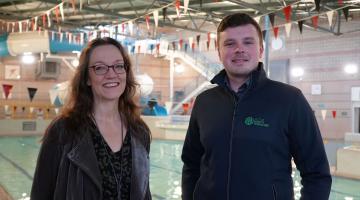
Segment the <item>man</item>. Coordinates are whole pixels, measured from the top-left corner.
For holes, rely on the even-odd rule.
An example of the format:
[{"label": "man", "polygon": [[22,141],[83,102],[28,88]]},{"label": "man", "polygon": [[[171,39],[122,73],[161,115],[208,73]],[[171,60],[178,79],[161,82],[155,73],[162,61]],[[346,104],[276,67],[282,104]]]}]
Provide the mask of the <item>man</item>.
[{"label": "man", "polygon": [[319,129],[311,108],[299,89],[267,78],[260,59],[263,53],[262,36],[260,27],[249,15],[237,13],[224,17],[217,30],[219,57],[225,69],[213,78],[212,83],[219,85],[202,93],[197,98],[194,105],[182,153],[182,159],[184,163],[182,177],[182,196],[184,200],[196,199],[217,200],[261,200],[274,199],[287,200],[294,199],[291,158],[293,158],[302,178],[301,200],[328,200],[331,186],[331,177],[328,163]]}]

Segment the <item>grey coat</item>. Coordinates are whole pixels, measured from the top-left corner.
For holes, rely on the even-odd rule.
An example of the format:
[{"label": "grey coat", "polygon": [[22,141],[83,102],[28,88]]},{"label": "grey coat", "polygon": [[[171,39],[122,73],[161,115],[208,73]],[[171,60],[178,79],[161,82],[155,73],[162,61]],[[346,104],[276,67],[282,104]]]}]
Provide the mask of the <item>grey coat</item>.
[{"label": "grey coat", "polygon": [[[31,200],[101,200],[102,198],[102,177],[99,169],[97,160],[91,137],[91,131],[96,131],[89,128],[85,129],[81,129],[82,133],[80,138],[76,139],[72,137],[65,131],[64,120],[59,119],[50,125],[47,131],[47,136],[44,140],[39,154],[31,192]],[[148,150],[137,138],[132,135],[131,143],[132,153],[131,197],[131,200],[151,199],[151,195],[149,189],[149,155]]]}]

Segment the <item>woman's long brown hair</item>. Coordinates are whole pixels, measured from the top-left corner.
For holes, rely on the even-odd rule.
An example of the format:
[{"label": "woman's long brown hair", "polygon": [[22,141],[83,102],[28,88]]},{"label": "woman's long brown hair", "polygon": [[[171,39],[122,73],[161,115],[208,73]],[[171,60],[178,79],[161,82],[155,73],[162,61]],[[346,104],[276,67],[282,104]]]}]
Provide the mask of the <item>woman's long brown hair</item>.
[{"label": "woman's long brown hair", "polygon": [[[113,45],[118,49],[123,57],[127,76],[126,77],[126,84],[125,89],[119,100],[118,108],[119,112],[125,119],[125,123],[127,127],[134,131],[135,136],[139,138],[147,148],[151,137],[150,131],[148,127],[140,117],[140,109],[134,101],[134,97],[138,84],[136,83],[130,59],[126,51],[121,44],[112,38],[107,37],[105,38],[97,38],[88,43],[87,47],[84,48],[80,56],[79,64],[71,83],[71,89],[68,96],[68,101],[63,110],[62,115],[66,120],[67,127],[74,130],[78,129],[83,125],[89,125],[89,116],[91,115],[94,101],[93,94],[91,88],[87,83],[89,76],[89,62],[91,54],[96,47],[104,45]],[[80,131],[73,131],[75,134]]]}]

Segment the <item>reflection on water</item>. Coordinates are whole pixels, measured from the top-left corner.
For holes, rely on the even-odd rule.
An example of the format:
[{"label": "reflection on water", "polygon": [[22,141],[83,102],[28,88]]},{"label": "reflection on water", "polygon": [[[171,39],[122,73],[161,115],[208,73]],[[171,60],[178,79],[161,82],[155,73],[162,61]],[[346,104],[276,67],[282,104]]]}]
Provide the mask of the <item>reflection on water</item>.
[{"label": "reflection on water", "polygon": [[[39,148],[39,137],[0,137],[0,183],[14,199],[29,200],[29,194]],[[180,159],[182,148],[182,142],[174,141],[154,140],[151,146],[150,161],[151,165],[150,182],[150,187],[154,200],[160,199],[173,200],[181,199],[181,175],[182,163]],[[330,200],[360,200],[360,181],[333,177],[333,183],[331,193]],[[328,141],[325,146],[331,164],[336,164],[336,150],[345,145],[340,141]],[[301,179],[298,172],[293,172],[292,176],[294,181],[294,190],[296,199],[300,199]]]}]

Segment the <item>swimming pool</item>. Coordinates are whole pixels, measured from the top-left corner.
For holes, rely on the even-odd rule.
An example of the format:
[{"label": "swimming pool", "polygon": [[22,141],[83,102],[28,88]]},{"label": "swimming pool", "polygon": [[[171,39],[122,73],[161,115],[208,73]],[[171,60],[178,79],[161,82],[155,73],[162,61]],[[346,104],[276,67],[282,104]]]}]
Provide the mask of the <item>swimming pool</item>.
[{"label": "swimming pool", "polygon": [[[29,199],[29,194],[36,162],[37,156],[40,146],[39,141],[39,137],[3,137],[0,137],[0,183],[14,199]],[[166,199],[173,200],[181,199],[181,175],[182,163],[180,159],[182,147],[182,142],[178,141],[154,140],[151,146],[151,151],[150,156],[151,162],[150,187],[154,200]],[[333,182],[330,199],[333,200],[360,200],[360,181],[357,180],[345,179],[337,177],[333,177]],[[294,186],[297,199],[299,198],[301,186],[299,182],[300,178],[298,173],[294,173]],[[343,146],[339,143],[329,142],[325,144],[327,152],[333,155],[332,152],[336,152],[336,148]],[[329,156],[330,163],[336,163],[334,156]]]}]

